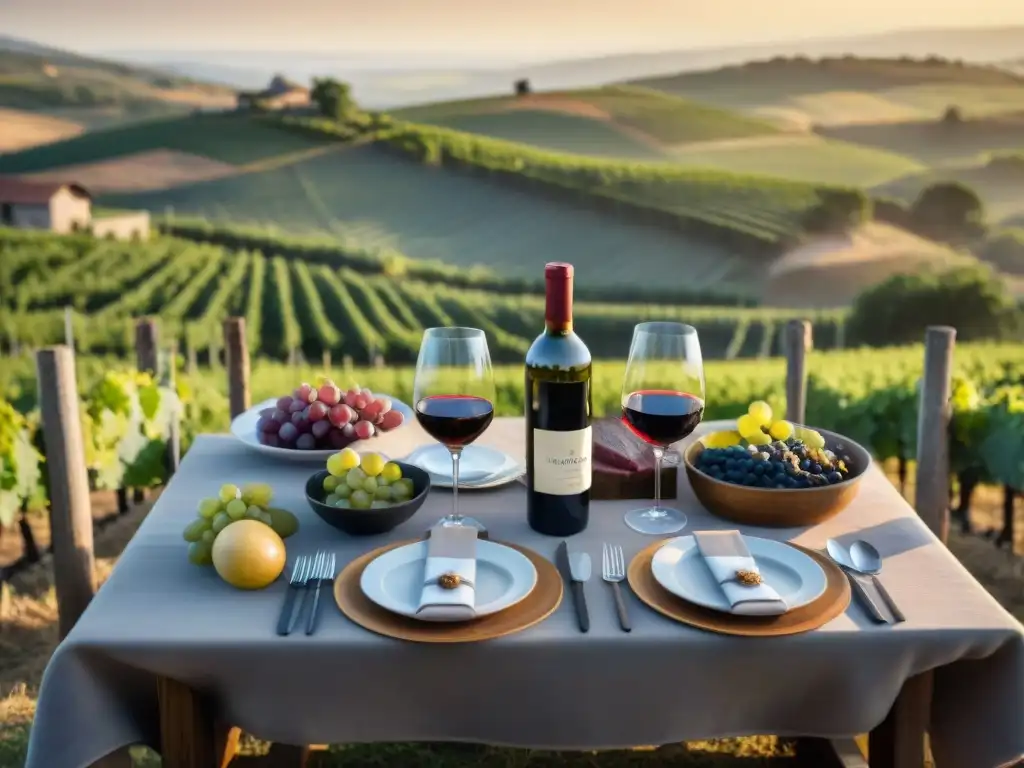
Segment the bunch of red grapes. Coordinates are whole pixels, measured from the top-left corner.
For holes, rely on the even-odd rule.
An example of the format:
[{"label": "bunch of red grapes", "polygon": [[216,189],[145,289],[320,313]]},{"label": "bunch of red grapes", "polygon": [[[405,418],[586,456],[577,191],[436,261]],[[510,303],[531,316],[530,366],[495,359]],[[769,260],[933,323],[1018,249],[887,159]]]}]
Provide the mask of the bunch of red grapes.
[{"label": "bunch of red grapes", "polygon": [[355,388],[344,391],[328,380],[318,388],[303,382],[291,395],[280,398],[275,407],[262,410],[257,425],[258,440],[265,445],[298,450],[341,449],[358,440],[366,440],[381,432],[389,431],[402,425],[404,418],[402,412],[393,410],[389,398],[375,397],[371,390],[364,388]]}]

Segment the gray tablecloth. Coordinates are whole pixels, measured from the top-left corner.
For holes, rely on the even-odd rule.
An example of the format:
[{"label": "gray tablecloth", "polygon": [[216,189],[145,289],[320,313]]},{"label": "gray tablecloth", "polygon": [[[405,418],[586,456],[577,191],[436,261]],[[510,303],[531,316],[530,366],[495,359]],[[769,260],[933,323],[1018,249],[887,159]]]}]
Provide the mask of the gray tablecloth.
[{"label": "gray tablecloth", "polygon": [[[874,626],[857,605],[818,631],[787,638],[729,638],[692,629],[657,615],[629,594],[633,633],[620,631],[610,590],[598,577],[586,585],[593,624],[589,635],[579,633],[570,599],[542,624],[519,634],[487,643],[435,646],[384,639],[349,622],[328,599],[317,634],[279,638],[274,631],[285,588],[283,580],[262,592],[242,593],[219,581],[214,571],[189,565],[181,533],[201,497],[215,494],[223,482],[267,481],[275,487],[276,503],[301,515],[302,530],[288,542],[289,557],[324,546],[337,552],[339,564],[390,540],[417,537],[450,507],[450,492],[436,491],[413,519],[386,536],[352,539],[320,522],[305,505],[302,485],[314,468],[270,462],[223,435],[198,438],[181,467],[74,630],[56,651],[45,673],[30,745],[28,768],[78,768],[125,744],[154,741],[158,725],[154,681],[157,674],[180,680],[214,697],[227,721],[265,739],[293,744],[384,741],[464,741],[546,748],[606,748],[748,734],[840,736],[866,732],[882,721],[907,677],[937,668],[932,728],[934,750],[941,767],[984,768],[1005,764],[1024,753],[1024,629],[998,605],[925,527],[878,469],[871,469],[855,502],[836,519],[810,530],[751,529],[747,532],[822,548],[827,537],[870,539],[885,555],[885,583],[909,619],[899,626]],[[551,558],[559,540],[535,534],[526,524],[523,487],[515,484],[497,491],[461,493],[463,510],[487,523],[494,537],[522,543]],[[601,542],[619,542],[629,558],[652,540],[625,527],[621,516],[637,502],[593,503],[590,526],[577,540],[600,563]],[[520,419],[497,419],[481,441],[522,457],[525,432]],[[429,439],[413,424],[377,441],[375,447],[397,458]],[[731,527],[702,511],[680,472],[679,503],[690,516],[689,530]]]}]

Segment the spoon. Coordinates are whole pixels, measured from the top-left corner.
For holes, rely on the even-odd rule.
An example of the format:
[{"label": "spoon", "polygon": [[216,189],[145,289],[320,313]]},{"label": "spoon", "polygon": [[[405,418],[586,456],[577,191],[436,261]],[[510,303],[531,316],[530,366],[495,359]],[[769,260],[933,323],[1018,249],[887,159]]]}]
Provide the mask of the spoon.
[{"label": "spoon", "polygon": [[904,622],[906,618],[877,576],[882,571],[882,557],[876,548],[868,542],[863,540],[858,540],[851,544],[849,552],[854,570],[864,575],[871,576],[874,585],[886,603],[897,623]]},{"label": "spoon", "polygon": [[873,620],[879,623],[888,623],[886,619],[860,580],[854,576],[859,573],[853,564],[850,552],[840,543],[833,539],[827,539],[826,548],[828,554],[846,573],[851,585]]}]

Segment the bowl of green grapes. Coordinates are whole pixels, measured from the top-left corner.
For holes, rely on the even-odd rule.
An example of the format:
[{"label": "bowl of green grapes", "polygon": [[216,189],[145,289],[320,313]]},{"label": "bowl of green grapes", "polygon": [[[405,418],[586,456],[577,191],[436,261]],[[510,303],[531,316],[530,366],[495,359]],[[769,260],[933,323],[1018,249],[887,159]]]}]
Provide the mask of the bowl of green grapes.
[{"label": "bowl of green grapes", "polygon": [[428,473],[416,466],[398,461],[390,461],[376,453],[360,454],[349,447],[328,457],[326,469],[316,473],[307,480],[306,497],[311,509],[326,523],[350,535],[361,536],[387,533],[410,519],[423,504],[430,489],[430,479]]}]

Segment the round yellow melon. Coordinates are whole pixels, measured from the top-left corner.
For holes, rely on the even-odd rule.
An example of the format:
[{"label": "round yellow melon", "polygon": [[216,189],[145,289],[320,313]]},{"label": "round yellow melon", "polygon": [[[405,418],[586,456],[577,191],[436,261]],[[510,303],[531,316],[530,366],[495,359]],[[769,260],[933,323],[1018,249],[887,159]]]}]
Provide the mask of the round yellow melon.
[{"label": "round yellow melon", "polygon": [[220,578],[238,589],[261,589],[272,583],[283,571],[286,561],[286,551],[284,541],[271,527],[260,521],[244,519],[230,524],[218,534],[213,544],[212,553],[213,564]]}]

